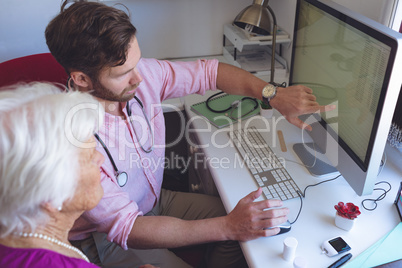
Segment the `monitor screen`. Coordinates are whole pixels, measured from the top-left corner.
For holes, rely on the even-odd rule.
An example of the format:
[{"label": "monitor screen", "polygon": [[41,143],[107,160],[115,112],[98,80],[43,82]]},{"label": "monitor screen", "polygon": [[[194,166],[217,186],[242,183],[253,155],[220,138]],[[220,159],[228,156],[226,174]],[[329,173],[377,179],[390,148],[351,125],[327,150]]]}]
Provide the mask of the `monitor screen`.
[{"label": "monitor screen", "polygon": [[[397,98],[400,88],[401,79],[396,77],[396,70],[401,68],[401,63],[395,60],[400,56],[398,50],[401,35],[359,14],[353,12],[330,1],[304,0],[299,0],[298,4],[294,37],[290,80],[290,84],[302,84],[312,88],[319,103],[323,105],[330,104],[335,104],[337,108],[332,111],[313,116],[320,126],[313,126],[312,138],[323,152],[329,156],[331,164],[337,168],[358,194],[366,194],[371,193],[379,164],[384,147],[390,123],[386,117],[392,117],[395,104],[390,98]],[[312,116],[302,118],[311,122]],[[343,155],[347,155],[347,163],[342,159]],[[379,128],[387,126],[386,130]]]}]

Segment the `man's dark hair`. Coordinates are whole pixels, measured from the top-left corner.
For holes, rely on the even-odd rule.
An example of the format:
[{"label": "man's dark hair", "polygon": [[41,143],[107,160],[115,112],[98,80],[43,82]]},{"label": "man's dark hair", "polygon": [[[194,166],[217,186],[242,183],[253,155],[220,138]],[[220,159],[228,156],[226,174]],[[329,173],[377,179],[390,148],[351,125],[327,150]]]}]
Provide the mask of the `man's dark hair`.
[{"label": "man's dark hair", "polygon": [[65,69],[69,73],[74,70],[81,71],[90,77],[94,82],[98,81],[99,72],[106,67],[118,66],[125,63],[130,42],[136,33],[136,29],[132,24],[128,14],[118,9],[96,2],[76,1],[66,9],[66,5],[71,1],[67,0],[61,5],[61,11],[48,25],[45,31],[46,42],[51,53],[56,59]]}]

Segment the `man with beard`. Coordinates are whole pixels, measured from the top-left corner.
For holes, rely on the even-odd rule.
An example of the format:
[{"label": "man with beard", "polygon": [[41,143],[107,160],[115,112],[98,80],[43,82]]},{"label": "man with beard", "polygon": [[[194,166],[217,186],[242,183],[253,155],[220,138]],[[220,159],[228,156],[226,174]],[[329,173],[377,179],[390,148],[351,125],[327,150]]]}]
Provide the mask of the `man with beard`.
[{"label": "man with beard", "polygon": [[[161,102],[167,99],[180,97],[190,94],[204,94],[206,90],[220,89],[228,93],[261,99],[266,82],[239,68],[213,60],[200,60],[192,62],[174,62],[142,58],[136,35],[136,30],[126,12],[95,2],[77,1],[66,9],[67,1],[62,5],[61,12],[49,24],[45,32],[47,45],[55,58],[66,70],[70,76],[69,87],[89,92],[101,102],[106,112],[104,123],[98,134],[105,147],[99,149],[105,156],[106,160],[102,167],[101,183],[104,189],[104,196],[97,207],[85,213],[76,221],[69,238],[88,255],[93,262],[104,267],[135,267],[146,263],[167,267],[188,267],[188,265],[167,249],[209,243],[204,265],[208,267],[247,267],[237,241],[245,241],[277,234],[280,228],[271,228],[287,220],[288,209],[283,207],[280,200],[253,201],[261,195],[261,188],[243,197],[231,212],[227,215],[219,198],[200,194],[177,192],[162,189],[163,167],[157,165],[164,156],[165,126]],[[276,95],[269,103],[285,116],[288,121],[299,127],[305,126],[297,115],[332,108],[317,105],[311,89],[303,86],[296,86],[287,88],[277,88]],[[111,157],[106,156],[105,148],[109,149]],[[123,170],[127,176],[119,175]]]}]

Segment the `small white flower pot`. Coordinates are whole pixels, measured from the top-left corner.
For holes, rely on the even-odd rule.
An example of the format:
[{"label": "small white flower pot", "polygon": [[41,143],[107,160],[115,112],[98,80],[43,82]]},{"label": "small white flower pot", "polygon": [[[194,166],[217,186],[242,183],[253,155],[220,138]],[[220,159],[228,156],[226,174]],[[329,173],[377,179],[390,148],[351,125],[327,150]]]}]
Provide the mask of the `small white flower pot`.
[{"label": "small white flower pot", "polygon": [[273,115],[273,108],[269,109],[265,109],[261,107],[260,111],[260,115],[266,118],[271,118]]},{"label": "small white flower pot", "polygon": [[356,221],[356,219],[351,219],[345,218],[339,215],[338,212],[337,212],[335,216],[335,225],[340,228],[347,231],[350,231],[353,227]]}]

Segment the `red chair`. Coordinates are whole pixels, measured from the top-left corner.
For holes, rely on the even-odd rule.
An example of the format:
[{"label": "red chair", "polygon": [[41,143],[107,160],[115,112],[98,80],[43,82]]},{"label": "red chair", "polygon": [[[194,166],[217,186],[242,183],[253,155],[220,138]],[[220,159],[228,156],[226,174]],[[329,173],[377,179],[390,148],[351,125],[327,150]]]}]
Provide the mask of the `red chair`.
[{"label": "red chair", "polygon": [[22,57],[14,59],[1,63],[0,64],[0,87],[20,82],[44,81],[51,82],[56,82],[65,85],[67,81],[68,77],[67,73],[64,69],[55,59],[50,53],[44,53],[40,54],[36,54]]}]

